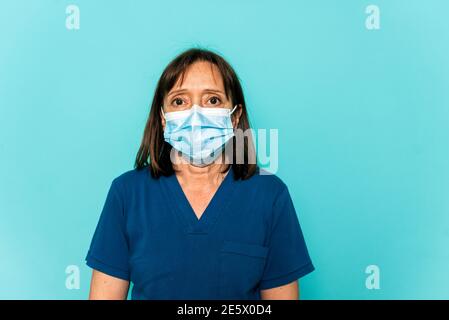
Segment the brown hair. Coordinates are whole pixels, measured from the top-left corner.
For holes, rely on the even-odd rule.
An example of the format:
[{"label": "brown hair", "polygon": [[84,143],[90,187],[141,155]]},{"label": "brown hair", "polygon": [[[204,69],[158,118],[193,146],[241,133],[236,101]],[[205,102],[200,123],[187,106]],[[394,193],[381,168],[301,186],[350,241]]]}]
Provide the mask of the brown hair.
[{"label": "brown hair", "polygon": [[[237,128],[245,131],[250,128],[243,92],[240,82],[236,73],[229,63],[219,55],[211,51],[197,48],[192,48],[180,54],[168,64],[158,81],[153,98],[149,115],[145,128],[141,144],[136,157],[135,164],[135,168],[140,169],[148,167],[153,177],[157,178],[162,175],[168,176],[174,173],[174,170],[170,158],[171,145],[164,141],[162,124],[160,114],[160,108],[163,104],[164,98],[177,82],[178,78],[182,79],[187,68],[194,63],[200,61],[205,61],[213,64],[218,68],[223,79],[224,87],[226,95],[232,99],[232,105],[240,105],[242,110]],[[251,134],[244,140],[243,147],[243,163],[236,163],[236,137],[233,137],[233,156],[232,163],[235,179],[248,179],[255,173],[257,166],[253,160],[250,164],[248,160],[255,157],[254,145],[252,141]]]}]

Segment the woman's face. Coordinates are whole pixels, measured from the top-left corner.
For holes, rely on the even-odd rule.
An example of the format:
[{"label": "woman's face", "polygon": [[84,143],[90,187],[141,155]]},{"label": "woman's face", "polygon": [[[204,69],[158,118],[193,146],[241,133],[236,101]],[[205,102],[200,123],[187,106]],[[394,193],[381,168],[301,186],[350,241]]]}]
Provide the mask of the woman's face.
[{"label": "woman's face", "polygon": [[[182,111],[191,108],[194,104],[204,107],[213,108],[215,107],[233,109],[231,97],[227,98],[225,93],[223,80],[219,70],[215,65],[208,62],[200,61],[192,64],[185,72],[183,82],[179,79],[164,99],[164,112]],[[234,128],[238,123],[238,119],[241,113],[241,108],[237,108],[234,113],[237,115],[233,117],[233,122]],[[165,126],[165,120],[161,114],[163,128]]]}]

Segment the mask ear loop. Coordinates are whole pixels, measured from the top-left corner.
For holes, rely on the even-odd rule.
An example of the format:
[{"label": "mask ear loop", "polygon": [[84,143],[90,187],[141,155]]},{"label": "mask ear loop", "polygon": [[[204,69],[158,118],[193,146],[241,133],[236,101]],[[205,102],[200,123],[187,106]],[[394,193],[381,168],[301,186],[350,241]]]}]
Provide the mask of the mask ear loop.
[{"label": "mask ear loop", "polygon": [[231,115],[235,110],[238,106],[239,105],[235,105],[235,107],[230,111],[229,115]]},{"label": "mask ear loop", "polygon": [[[163,152],[165,148],[165,143],[166,145],[165,140],[162,144],[162,147],[159,153],[159,160],[161,159]],[[164,119],[166,119],[165,114],[163,110],[163,106],[161,106],[161,112]]]},{"label": "mask ear loop", "polygon": [[[231,116],[234,111],[235,111],[238,106],[239,105],[235,105],[233,109],[230,111],[229,116]],[[235,130],[235,128],[232,129]]]}]

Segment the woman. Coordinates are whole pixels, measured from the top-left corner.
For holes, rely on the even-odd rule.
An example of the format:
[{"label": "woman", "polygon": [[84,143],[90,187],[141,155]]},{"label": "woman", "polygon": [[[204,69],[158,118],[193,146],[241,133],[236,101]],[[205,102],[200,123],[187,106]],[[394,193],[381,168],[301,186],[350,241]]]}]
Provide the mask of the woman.
[{"label": "woman", "polygon": [[126,299],[130,282],[133,282],[132,299],[299,299],[298,279],[314,270],[287,187],[280,179],[259,169],[254,161],[254,147],[251,139],[244,139],[244,144],[238,144],[235,132],[247,132],[249,124],[242,88],[234,70],[222,57],[208,50],[191,49],[177,56],[164,70],[157,85],[134,170],[125,173],[113,180],[86,259],[87,263],[93,270],[90,293],[90,299]]}]

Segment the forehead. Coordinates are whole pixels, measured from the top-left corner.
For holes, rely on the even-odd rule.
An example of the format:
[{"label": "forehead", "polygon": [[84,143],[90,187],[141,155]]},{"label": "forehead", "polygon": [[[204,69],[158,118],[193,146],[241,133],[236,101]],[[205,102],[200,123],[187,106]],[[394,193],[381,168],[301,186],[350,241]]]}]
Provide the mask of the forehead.
[{"label": "forehead", "polygon": [[223,91],[224,89],[223,79],[220,71],[216,65],[209,62],[203,61],[198,61],[189,66],[185,71],[178,79],[170,92],[174,89],[193,89],[210,88],[214,88],[219,89]]}]

